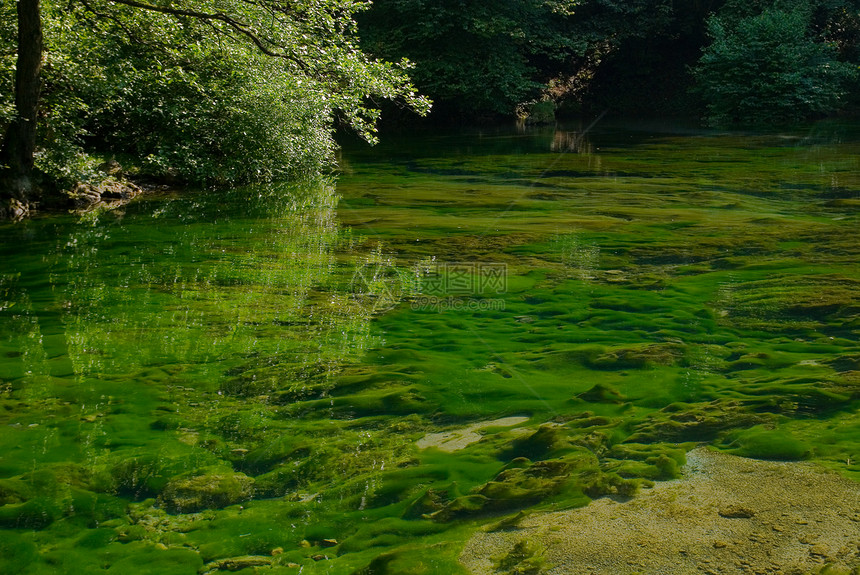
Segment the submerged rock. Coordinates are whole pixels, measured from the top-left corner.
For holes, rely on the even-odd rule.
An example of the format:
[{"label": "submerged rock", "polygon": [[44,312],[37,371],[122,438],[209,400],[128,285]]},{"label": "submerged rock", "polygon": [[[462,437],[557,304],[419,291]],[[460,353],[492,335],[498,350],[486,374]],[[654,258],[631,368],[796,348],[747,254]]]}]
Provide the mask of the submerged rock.
[{"label": "submerged rock", "polygon": [[169,482],[159,498],[159,502],[169,513],[192,513],[208,508],[221,508],[247,500],[252,496],[254,479],[242,473],[238,473],[231,470],[217,470],[205,474],[175,479]]},{"label": "submerged rock", "polygon": [[719,433],[731,429],[745,429],[755,425],[772,421],[775,417],[766,413],[753,413],[741,402],[729,400],[716,400],[705,404],[692,404],[674,403],[652,415],[642,423],[636,426],[634,433],[627,438],[626,442],[642,443],[690,441],[708,441],[716,438]]},{"label": "submerged rock", "polygon": [[566,431],[562,426],[552,423],[540,425],[537,431],[529,435],[517,439],[512,442],[512,455],[520,457],[527,457],[531,459],[539,459],[544,457],[548,453],[566,444],[567,436]]},{"label": "submerged rock", "polygon": [[683,357],[685,349],[683,345],[671,343],[662,343],[660,344],[650,344],[611,349],[607,352],[590,359],[587,363],[589,368],[601,370],[614,370],[635,369],[653,366],[669,366],[677,364]]},{"label": "submerged rock", "polygon": [[541,572],[544,562],[541,556],[543,552],[543,548],[533,541],[527,539],[523,539],[515,544],[509,552],[498,560],[496,567],[497,571],[514,575],[536,575]]},{"label": "submerged rock", "polygon": [[204,574],[210,574],[219,571],[232,571],[230,572],[240,571],[247,568],[271,566],[274,560],[272,557],[262,556],[243,556],[239,557],[232,557],[211,562],[205,565],[202,571]]},{"label": "submerged rock", "polygon": [[[620,491],[628,484],[634,483],[615,476],[610,478],[599,470],[596,458],[590,453],[583,450],[562,457],[532,463],[524,458],[517,458],[493,479],[473,489],[471,494],[455,498],[436,511],[426,516],[436,521],[444,522],[463,517],[474,516],[525,507],[567,490],[574,494],[578,492],[583,504],[588,500],[580,494],[592,486],[591,492],[595,497]],[[440,506],[439,493],[428,493],[414,505]]]},{"label": "submerged rock", "polygon": [[621,393],[610,386],[598,383],[586,391],[578,395],[577,398],[590,403],[621,403],[627,399]]},{"label": "submerged rock", "polygon": [[59,504],[47,498],[34,498],[23,503],[17,504],[7,504],[0,507],[0,528],[35,530],[43,529],[51,524],[60,514]]}]

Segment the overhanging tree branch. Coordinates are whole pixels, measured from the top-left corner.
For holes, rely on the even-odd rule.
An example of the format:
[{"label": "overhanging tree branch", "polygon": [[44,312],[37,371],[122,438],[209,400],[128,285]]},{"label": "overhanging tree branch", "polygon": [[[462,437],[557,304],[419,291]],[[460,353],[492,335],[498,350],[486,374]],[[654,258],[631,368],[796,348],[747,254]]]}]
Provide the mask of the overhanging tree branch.
[{"label": "overhanging tree branch", "polygon": [[[273,40],[263,37],[236,18],[219,12],[213,13],[159,6],[133,0],[110,0],[114,3],[177,17],[188,17],[209,23],[221,22],[253,43],[261,52],[267,56],[286,59],[296,64],[306,73],[311,72],[310,67],[302,60],[286,52],[283,46]],[[279,48],[284,51],[274,51],[270,46]],[[259,8],[259,4],[253,3]]]}]

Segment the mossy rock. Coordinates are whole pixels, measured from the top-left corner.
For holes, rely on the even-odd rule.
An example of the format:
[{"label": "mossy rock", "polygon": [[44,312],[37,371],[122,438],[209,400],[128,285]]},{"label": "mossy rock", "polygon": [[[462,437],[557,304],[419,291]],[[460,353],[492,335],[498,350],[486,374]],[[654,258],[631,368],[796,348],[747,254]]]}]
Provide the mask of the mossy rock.
[{"label": "mossy rock", "polygon": [[113,495],[78,489],[70,489],[71,501],[66,511],[67,521],[75,521],[83,524],[90,528],[95,527],[112,519],[123,517],[127,506],[127,502]]},{"label": "mossy rock", "polygon": [[93,475],[90,470],[79,464],[68,462],[61,463],[51,464],[20,476],[20,480],[31,487],[35,493],[55,493],[59,486],[63,486],[88,489]]},{"label": "mossy rock", "polygon": [[860,354],[846,354],[835,358],[827,363],[836,371],[839,372],[860,371]]},{"label": "mossy rock", "polygon": [[292,469],[287,466],[254,477],[254,493],[257,498],[270,498],[281,497],[289,493],[297,488],[299,483],[299,475],[295,469]]},{"label": "mossy rock", "polygon": [[219,469],[215,468],[200,474],[177,478],[170,481],[158,499],[160,504],[170,513],[189,513],[196,512],[209,508],[221,508],[250,499],[253,493],[254,479],[242,473],[238,473],[230,469]]},{"label": "mossy rock", "polygon": [[59,503],[47,497],[36,497],[23,503],[15,504],[8,504],[0,507],[0,528],[37,530],[44,529],[56,520],[62,514]]},{"label": "mossy rock", "polygon": [[257,358],[254,362],[234,367],[225,372],[225,379],[219,387],[221,393],[229,396],[244,397],[253,397],[264,395],[277,394],[281,392],[293,392],[303,396],[302,389],[317,390],[314,394],[318,395],[321,388],[327,389],[330,385],[318,380],[324,379],[327,372],[323,365],[307,364],[300,362],[296,363],[285,361],[279,361],[279,358]]},{"label": "mossy rock", "polygon": [[117,492],[138,500],[158,495],[165,487],[171,478],[186,471],[186,462],[171,458],[157,456],[153,454],[143,454],[125,458],[111,468],[110,474],[114,483],[114,487]]},{"label": "mossy rock", "polygon": [[[298,451],[291,453],[288,460],[275,465],[272,470],[255,477],[254,489],[255,495],[262,498],[277,497],[282,496],[303,486],[319,481],[330,481],[338,477],[339,463],[343,457],[343,452],[333,446],[324,444],[312,449],[300,447]],[[239,466],[241,471],[249,471],[254,469],[253,464],[249,469]]]},{"label": "mossy rock", "polygon": [[408,387],[395,388],[397,389],[369,390],[362,393],[302,402],[284,406],[284,413],[291,417],[318,418],[331,416],[337,419],[354,419],[386,415],[405,415],[425,413],[432,410],[432,406],[416,389]]},{"label": "mossy rock", "polygon": [[520,510],[515,514],[504,518],[487,528],[487,532],[507,531],[520,529],[521,525],[521,522],[530,515],[530,512]]},{"label": "mossy rock", "polygon": [[118,534],[116,530],[109,528],[96,528],[85,531],[82,536],[75,541],[75,546],[87,549],[94,549],[101,548],[106,546],[118,538]]},{"label": "mossy rock", "polygon": [[[584,450],[558,458],[540,461],[528,464],[528,460],[518,459],[516,465],[508,466],[497,475],[494,479],[474,488],[470,495],[459,497],[449,502],[440,510],[428,515],[436,521],[448,521],[458,518],[503,512],[535,504],[569,489],[576,489],[580,476],[595,472],[599,473],[597,459],[590,453]],[[438,506],[439,501],[433,503]]]},{"label": "mossy rock", "polygon": [[186,422],[176,415],[164,415],[159,417],[150,424],[150,429],[158,431],[167,431],[176,430],[184,426]]},{"label": "mossy rock", "polygon": [[[374,558],[367,566],[353,571],[351,575],[436,575],[443,572],[448,573],[453,571],[448,569],[444,571],[440,570],[440,557],[451,554],[451,550],[442,545],[420,547],[406,546],[393,551],[383,553]],[[451,562],[456,563],[452,556]],[[452,564],[450,568],[457,568]]]},{"label": "mossy rock", "polygon": [[684,357],[684,346],[677,344],[665,343],[663,344],[650,344],[612,349],[589,360],[586,365],[592,369],[603,370],[614,370],[637,369],[655,366],[667,366],[676,365]]},{"label": "mossy rock", "polygon": [[324,392],[329,390],[331,385],[327,383],[314,384],[310,382],[303,381],[299,384],[295,384],[286,389],[274,391],[270,394],[269,399],[271,403],[278,405],[287,405],[302,401],[319,398]]},{"label": "mossy rock", "polygon": [[544,424],[539,427],[537,431],[527,436],[516,439],[512,442],[510,451],[504,454],[505,457],[524,457],[534,460],[543,458],[548,454],[569,445],[567,430],[563,426],[556,424]]},{"label": "mossy rock", "polygon": [[204,565],[199,553],[191,549],[183,548],[169,548],[165,549],[143,542],[132,542],[127,545],[125,550],[128,555],[113,563],[104,573],[124,575],[128,573],[133,573],[143,575],[187,575],[202,572]]},{"label": "mossy rock", "polygon": [[220,418],[214,430],[227,440],[241,442],[260,441],[271,428],[273,424],[270,411],[258,409],[239,409]]},{"label": "mossy rock", "polygon": [[798,383],[786,382],[779,385],[766,385],[750,391],[757,396],[761,396],[763,400],[756,406],[756,411],[767,411],[789,415],[821,417],[837,411],[851,408],[854,400],[858,398],[858,388],[828,381],[818,381],[813,383]]},{"label": "mossy rock", "polygon": [[244,374],[244,375],[226,380],[219,387],[219,391],[225,395],[245,398],[258,396],[268,394],[277,389],[278,379],[268,376],[264,377],[257,374]]},{"label": "mossy rock", "polygon": [[623,403],[626,399],[620,392],[608,385],[598,383],[586,391],[577,395],[578,399],[591,403]]},{"label": "mossy rock", "polygon": [[745,283],[742,289],[736,290],[736,300],[731,310],[731,315],[787,321],[792,320],[807,320],[818,323],[826,321],[831,317],[843,320],[860,313],[859,305],[860,283],[856,279],[832,274],[821,274],[802,277],[774,275],[768,279]]},{"label": "mossy rock", "polygon": [[642,478],[650,480],[663,480],[674,479],[680,476],[681,467],[687,462],[684,449],[672,444],[631,444],[626,443],[614,445],[607,453],[603,468],[626,478]]},{"label": "mossy rock", "polygon": [[741,402],[730,400],[716,400],[706,404],[674,403],[647,418],[644,422],[636,426],[635,431],[626,441],[636,443],[710,441],[716,438],[721,432],[731,429],[744,428],[774,420],[773,415],[757,413]]},{"label": "mossy rock", "polygon": [[429,488],[422,495],[412,502],[404,513],[403,517],[407,519],[415,519],[424,516],[429,516],[442,510],[445,506],[448,500],[448,491]]},{"label": "mossy rock", "polygon": [[590,471],[581,478],[583,492],[591,499],[607,496],[616,496],[624,498],[628,498],[634,496],[638,491],[642,481],[634,479],[625,479],[615,473],[606,473],[598,471]]},{"label": "mossy rock", "polygon": [[665,454],[662,454],[646,459],[645,463],[654,467],[657,471],[656,475],[648,478],[662,480],[675,479],[679,477],[681,473],[680,471],[681,467],[677,461]]},{"label": "mossy rock", "polygon": [[206,572],[228,571],[233,572],[248,569],[253,569],[256,567],[270,567],[275,560],[272,556],[249,555],[216,560],[203,566]]},{"label": "mossy rock", "polygon": [[270,471],[277,465],[290,460],[300,461],[308,456],[310,451],[305,442],[288,435],[282,435],[271,441],[267,442],[248,452],[233,458],[234,466],[251,475],[256,475]]},{"label": "mossy rock", "polygon": [[0,479],[0,506],[8,504],[15,504],[22,503],[33,496],[33,490],[27,483],[17,478],[11,478],[7,479]]},{"label": "mossy rock", "polygon": [[487,497],[477,494],[473,494],[455,498],[451,501],[442,509],[429,515],[430,519],[440,522],[446,522],[460,517],[473,516],[485,511],[490,501]]},{"label": "mossy rock", "polygon": [[805,442],[796,438],[788,431],[777,429],[769,429],[761,425],[732,434],[727,440],[731,446],[738,445],[727,452],[737,455],[758,459],[791,461],[807,459],[812,455],[812,446]]},{"label": "mossy rock", "polygon": [[528,539],[524,539],[517,542],[511,550],[506,554],[496,559],[496,571],[508,575],[536,575],[542,571],[545,566],[545,562],[542,556],[545,549],[536,542]]},{"label": "mossy rock", "polygon": [[576,437],[571,441],[575,445],[584,448],[593,453],[599,457],[603,457],[611,447],[614,441],[612,437],[609,433],[603,431],[595,430],[580,436]]}]

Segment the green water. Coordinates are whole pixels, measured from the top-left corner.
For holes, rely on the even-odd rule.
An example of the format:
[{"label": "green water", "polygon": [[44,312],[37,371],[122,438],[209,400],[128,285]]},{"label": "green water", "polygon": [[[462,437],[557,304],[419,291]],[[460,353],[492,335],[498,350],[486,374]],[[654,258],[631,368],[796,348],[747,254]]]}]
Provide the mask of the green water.
[{"label": "green water", "polygon": [[[860,203],[860,126],[822,124],[781,134],[706,134],[652,126],[638,130],[600,124],[586,134],[580,129],[501,130],[392,139],[373,149],[345,149],[337,182],[150,196],[118,211],[88,216],[51,216],[0,228],[0,573],[198,573],[241,569],[249,573],[454,574],[464,541],[476,528],[506,528],[525,512],[580,506],[605,494],[624,498],[678,473],[685,451],[703,442],[736,454],[768,459],[809,460],[860,481],[860,242],[856,236]],[[420,442],[428,436],[506,417],[522,417],[525,423],[483,426],[481,440],[451,452]]]}]

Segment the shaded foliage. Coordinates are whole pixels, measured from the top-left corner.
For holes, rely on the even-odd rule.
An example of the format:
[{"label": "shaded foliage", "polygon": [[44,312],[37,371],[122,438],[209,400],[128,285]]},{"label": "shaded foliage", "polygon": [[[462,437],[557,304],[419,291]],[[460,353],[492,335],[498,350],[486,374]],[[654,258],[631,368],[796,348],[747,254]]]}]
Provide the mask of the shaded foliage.
[{"label": "shaded foliage", "polygon": [[[754,88],[763,90],[758,106],[773,112],[753,115],[742,111],[739,118],[754,122],[780,121],[839,109],[847,103],[842,94],[851,91],[848,61],[857,64],[860,40],[860,6],[856,0],[754,0],[746,3],[733,0],[583,0],[579,2],[544,2],[537,0],[507,0],[492,6],[443,0],[378,0],[359,20],[363,48],[388,59],[404,56],[417,63],[413,75],[418,87],[438,103],[436,119],[452,119],[509,116],[541,99],[553,99],[561,113],[608,110],[635,115],[699,115],[707,105],[711,118],[721,115],[714,107],[719,99],[731,108],[731,97],[716,92],[751,89],[751,83],[734,72],[736,64],[756,74],[784,70],[780,79],[762,80]],[[691,76],[691,66],[701,71]]]},{"label": "shaded foliage", "polygon": [[491,4],[479,2],[466,3],[455,0],[377,0],[369,11],[360,17],[362,46],[376,56],[386,58],[406,57],[417,64],[412,76],[421,91],[431,96],[445,114],[472,116],[493,114],[512,116],[518,103],[536,97],[549,79],[568,66],[573,59],[586,53],[589,47],[586,39],[573,33],[572,18],[575,2],[560,0],[549,2],[541,0],[505,0]]},{"label": "shaded foliage", "polygon": [[715,123],[762,123],[791,121],[836,111],[842,103],[849,83],[855,76],[855,66],[839,61],[836,47],[818,40],[812,33],[811,11],[802,9],[785,10],[769,8],[756,15],[731,18],[712,17],[709,21],[709,33],[713,40],[704,52],[694,72],[698,87],[707,106],[708,118]]}]

